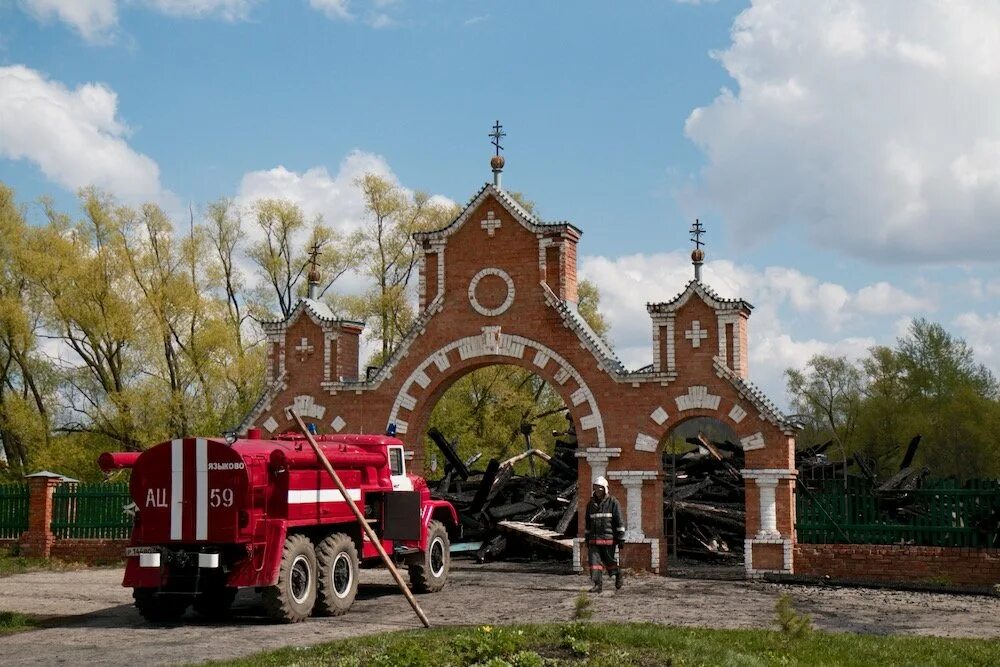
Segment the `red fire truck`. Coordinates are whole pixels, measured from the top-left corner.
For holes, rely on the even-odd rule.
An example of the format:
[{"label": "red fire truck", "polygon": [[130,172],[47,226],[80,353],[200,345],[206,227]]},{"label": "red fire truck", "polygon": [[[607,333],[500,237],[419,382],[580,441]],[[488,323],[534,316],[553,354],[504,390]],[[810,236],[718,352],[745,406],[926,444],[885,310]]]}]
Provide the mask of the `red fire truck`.
[{"label": "red fire truck", "polygon": [[[201,615],[218,616],[228,611],[239,587],[261,588],[268,615],[283,622],[298,622],[312,615],[341,615],[349,609],[357,592],[359,567],[379,564],[377,549],[367,538],[345,500],[302,435],[286,433],[268,441],[253,429],[245,439],[187,438],[165,441],[141,453],[104,453],[98,462],[104,471],[131,468],[130,494],[137,508],[123,585],[134,589],[135,606],[150,621],[177,620],[191,605]],[[315,438],[389,554],[408,569],[411,587],[418,592],[436,592],[445,586],[449,569],[449,533],[459,530],[458,514],[448,502],[432,500],[424,479],[406,473],[403,442],[393,437],[374,435],[328,435]]]}]

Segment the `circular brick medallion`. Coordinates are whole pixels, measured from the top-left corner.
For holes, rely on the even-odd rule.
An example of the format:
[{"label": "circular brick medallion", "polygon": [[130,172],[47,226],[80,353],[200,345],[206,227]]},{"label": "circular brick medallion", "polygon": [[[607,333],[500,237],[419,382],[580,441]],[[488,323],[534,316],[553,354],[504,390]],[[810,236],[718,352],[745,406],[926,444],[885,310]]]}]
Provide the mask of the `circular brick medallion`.
[{"label": "circular brick medallion", "polygon": [[[477,312],[485,316],[497,316],[507,311],[514,301],[515,295],[515,289],[514,284],[510,276],[503,270],[496,268],[485,268],[475,275],[469,285],[468,295],[470,303]],[[477,300],[476,293],[477,288],[481,280],[488,276],[494,276],[498,277],[506,283],[507,290],[506,297],[501,304],[493,308],[489,308],[484,306]]]}]

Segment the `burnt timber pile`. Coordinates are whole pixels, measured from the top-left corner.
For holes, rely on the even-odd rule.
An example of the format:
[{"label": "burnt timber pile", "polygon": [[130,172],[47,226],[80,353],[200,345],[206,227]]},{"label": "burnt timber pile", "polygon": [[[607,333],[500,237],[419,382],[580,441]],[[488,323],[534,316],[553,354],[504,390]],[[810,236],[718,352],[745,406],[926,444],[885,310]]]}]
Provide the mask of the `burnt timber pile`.
[{"label": "burnt timber pile", "polygon": [[[672,550],[680,557],[719,562],[728,564],[742,559],[745,530],[745,504],[744,483],[740,471],[744,464],[742,448],[728,441],[712,442],[700,434],[685,441],[695,449],[681,454],[664,453],[664,531]],[[676,519],[676,539],[673,531]]]},{"label": "burnt timber pile", "polygon": [[[552,456],[533,448],[506,460],[490,459],[483,470],[470,468],[481,458],[478,454],[465,461],[460,458],[453,444],[437,428],[431,428],[427,433],[445,458],[444,475],[435,488],[431,482],[432,498],[450,501],[459,513],[464,540],[481,543],[476,552],[479,563],[502,558],[507,550],[509,538],[519,539],[547,552],[566,554],[572,550],[572,537],[576,532],[578,490],[575,448],[558,443]],[[515,474],[513,466],[526,458],[533,473],[526,476]]]}]

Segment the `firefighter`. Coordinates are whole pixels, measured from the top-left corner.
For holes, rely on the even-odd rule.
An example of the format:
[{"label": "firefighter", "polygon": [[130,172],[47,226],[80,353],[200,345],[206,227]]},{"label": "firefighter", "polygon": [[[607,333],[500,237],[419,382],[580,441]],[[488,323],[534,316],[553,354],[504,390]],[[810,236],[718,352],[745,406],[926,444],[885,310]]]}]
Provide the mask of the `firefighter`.
[{"label": "firefighter", "polygon": [[622,573],[616,558],[615,549],[624,545],[625,529],[618,500],[610,495],[608,481],[602,476],[596,479],[593,485],[593,495],[587,506],[585,528],[585,536],[588,546],[588,557],[592,580],[594,585],[589,592],[600,593],[603,589],[603,573],[605,569],[615,580],[615,589],[622,588]]}]

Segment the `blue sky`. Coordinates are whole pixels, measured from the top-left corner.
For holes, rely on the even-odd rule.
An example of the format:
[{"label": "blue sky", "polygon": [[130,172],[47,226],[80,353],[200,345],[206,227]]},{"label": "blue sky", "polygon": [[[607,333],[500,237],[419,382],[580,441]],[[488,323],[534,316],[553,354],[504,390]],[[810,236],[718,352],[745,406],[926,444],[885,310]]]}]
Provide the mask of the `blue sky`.
[{"label": "blue sky", "polygon": [[912,317],[929,317],[969,340],[985,363],[1000,371],[1000,216],[1000,10],[973,3],[756,0],[684,2],[572,3],[526,1],[354,0],[0,0],[0,179],[16,188],[22,202],[51,194],[64,209],[73,209],[75,188],[94,182],[128,201],[155,200],[178,212],[227,195],[246,202],[257,196],[289,196],[336,226],[356,226],[362,213],[350,181],[365,170],[377,170],[405,185],[463,202],[489,178],[489,127],[499,118],[507,131],[504,185],[536,200],[544,219],[567,219],[583,229],[580,270],[602,288],[616,346],[627,365],[640,367],[651,357],[645,302],[669,299],[690,276],[686,227],[697,216],[708,226],[706,281],[726,296],[744,296],[757,307],[751,322],[751,377],[780,403],[785,403],[781,371],[818,353],[862,354],[869,345],[891,343]]}]

